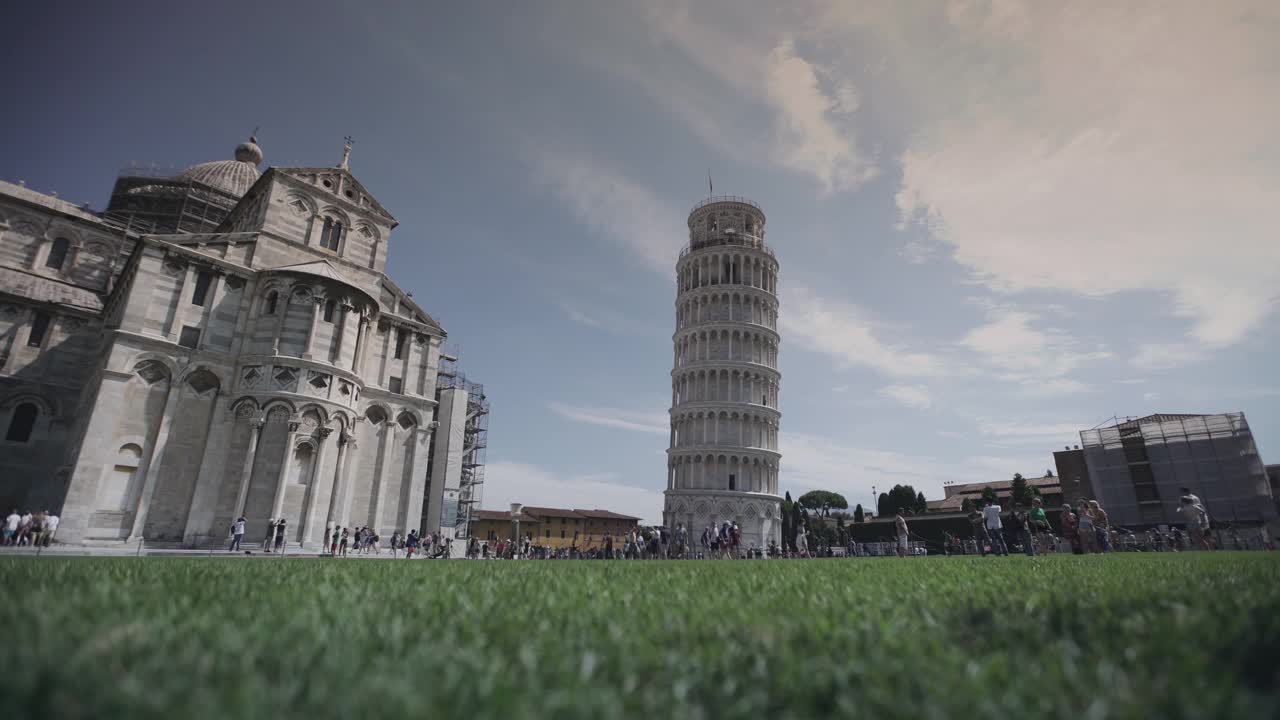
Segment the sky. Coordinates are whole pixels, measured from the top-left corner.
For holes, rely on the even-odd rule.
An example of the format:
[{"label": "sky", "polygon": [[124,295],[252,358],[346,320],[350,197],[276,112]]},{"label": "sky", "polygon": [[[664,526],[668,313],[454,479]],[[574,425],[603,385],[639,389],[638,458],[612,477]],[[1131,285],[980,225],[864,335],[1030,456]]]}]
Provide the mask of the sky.
[{"label": "sky", "polygon": [[599,507],[659,520],[666,474],[676,257],[686,239],[687,210],[709,193],[745,195],[763,206],[780,273],[782,491],[831,490],[870,507],[874,494],[901,482],[939,498],[943,483],[999,480],[1053,468],[1052,451],[1079,443],[1078,432],[1120,415],[1244,411],[1264,461],[1280,463],[1280,240],[1275,219],[1280,193],[1280,5],[1270,2],[1057,3],[966,0],[924,3],[711,1],[541,2],[22,3],[10,11],[12,31],[0,46],[2,178],[101,209],[120,169],[135,163],[168,169],[224,158],[257,127],[267,166],[336,165],[345,135],[354,136],[351,170],[401,223],[391,239],[389,274],[444,326],[469,378],[484,383],[492,405],[484,505]]}]

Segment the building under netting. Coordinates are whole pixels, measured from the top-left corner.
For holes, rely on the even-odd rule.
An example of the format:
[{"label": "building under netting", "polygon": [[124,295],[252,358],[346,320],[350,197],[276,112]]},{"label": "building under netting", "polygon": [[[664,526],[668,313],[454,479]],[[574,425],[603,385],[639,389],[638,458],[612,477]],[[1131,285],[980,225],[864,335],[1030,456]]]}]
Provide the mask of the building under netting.
[{"label": "building under netting", "polygon": [[[456,355],[443,352],[437,377],[435,419],[437,426],[428,459],[429,473],[421,526],[423,532],[438,532],[455,539],[469,538],[472,511],[482,500],[489,411],[490,407],[482,384],[469,381],[456,367]],[[463,552],[463,543],[458,543],[453,550],[458,553]]]},{"label": "building under netting", "polygon": [[1183,486],[1201,498],[1214,521],[1254,524],[1277,522],[1277,512],[1266,471],[1243,412],[1210,415],[1182,414],[1154,414],[1080,432],[1083,456],[1092,488],[1114,525],[1135,526],[1186,522],[1178,511]]}]

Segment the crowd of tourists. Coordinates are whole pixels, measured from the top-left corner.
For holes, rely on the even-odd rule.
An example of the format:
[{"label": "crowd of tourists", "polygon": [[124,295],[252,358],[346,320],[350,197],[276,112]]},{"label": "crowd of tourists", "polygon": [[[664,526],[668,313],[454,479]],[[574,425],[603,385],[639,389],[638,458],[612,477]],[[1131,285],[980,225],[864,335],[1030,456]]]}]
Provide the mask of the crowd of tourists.
[{"label": "crowd of tourists", "polygon": [[3,545],[19,547],[47,547],[52,543],[60,521],[59,516],[47,510],[21,513],[16,507],[4,520],[3,531]]}]

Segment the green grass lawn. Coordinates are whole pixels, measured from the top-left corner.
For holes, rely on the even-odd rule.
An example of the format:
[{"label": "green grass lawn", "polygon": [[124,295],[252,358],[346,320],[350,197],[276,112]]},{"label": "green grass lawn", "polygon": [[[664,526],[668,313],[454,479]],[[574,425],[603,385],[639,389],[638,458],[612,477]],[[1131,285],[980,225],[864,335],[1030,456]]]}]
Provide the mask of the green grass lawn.
[{"label": "green grass lawn", "polygon": [[0,558],[6,601],[0,605],[0,694],[11,717],[253,720],[286,717],[406,720],[410,718],[723,718],[902,717],[927,718],[1278,717],[1280,706],[1280,555],[1221,553],[1030,558],[946,558],[739,562],[425,562],[210,559]]}]

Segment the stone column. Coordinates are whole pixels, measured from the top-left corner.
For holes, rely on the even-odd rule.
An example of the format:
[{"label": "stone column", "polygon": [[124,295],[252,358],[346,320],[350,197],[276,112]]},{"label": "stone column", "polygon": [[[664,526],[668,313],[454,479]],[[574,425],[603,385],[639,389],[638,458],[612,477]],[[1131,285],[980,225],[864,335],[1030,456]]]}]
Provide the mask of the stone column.
[{"label": "stone column", "polygon": [[354,490],[354,483],[351,478],[352,454],[359,454],[359,442],[355,435],[355,426],[353,425],[352,433],[348,437],[349,447],[341,470],[341,474],[338,480],[342,488],[341,493],[341,502],[338,512],[338,524],[345,526],[350,525],[350,512]]},{"label": "stone column", "polygon": [[391,472],[391,462],[395,444],[396,429],[398,425],[394,418],[390,417],[384,422],[385,428],[384,446],[382,450],[382,461],[377,475],[371,525],[375,532],[381,534],[381,525],[385,501],[386,490]]},{"label": "stone column", "polygon": [[302,359],[314,359],[314,344],[317,326],[322,316],[324,304],[328,301],[319,294],[318,288],[312,290],[312,311],[310,323],[303,348]]},{"label": "stone column", "polygon": [[328,510],[326,516],[326,526],[331,529],[337,524],[340,517],[341,500],[342,494],[346,492],[342,480],[345,465],[347,458],[347,448],[350,443],[351,436],[343,429],[339,434],[337,441],[338,447],[338,453],[331,482]]},{"label": "stone column", "polygon": [[279,355],[280,341],[289,307],[292,299],[292,288],[285,288],[278,291],[276,310],[277,315],[272,338],[272,355]]},{"label": "stone column", "polygon": [[332,355],[331,361],[335,366],[344,367],[343,357],[345,334],[345,329],[350,312],[355,308],[344,299],[338,308],[339,312],[339,317],[336,324],[333,344],[336,350]]},{"label": "stone column", "polygon": [[233,520],[243,516],[248,493],[251,483],[253,467],[264,423],[260,417],[249,420],[250,428],[250,434],[249,445],[242,468],[233,514]]},{"label": "stone column", "polygon": [[288,425],[289,431],[286,437],[285,448],[285,453],[277,479],[276,489],[270,518],[279,519],[283,512],[283,507],[288,476],[293,464],[294,446],[300,423],[291,420]]},{"label": "stone column", "polygon": [[366,338],[369,319],[361,312],[357,319],[357,331],[355,344],[352,361],[352,371],[356,373],[360,373],[363,366],[363,355],[366,343]]},{"label": "stone column", "polygon": [[402,509],[403,515],[402,529],[407,533],[410,529],[418,529],[421,522],[427,472],[427,457],[431,442],[434,422],[426,425],[415,427],[412,446],[412,458],[406,457],[406,461],[411,467],[410,487],[407,506]]},{"label": "stone column", "polygon": [[386,389],[388,387],[390,374],[395,361],[394,354],[394,347],[395,339],[398,333],[398,329],[394,324],[388,323],[388,328],[384,342],[383,353],[383,361],[378,372],[378,387]]},{"label": "stone column", "polygon": [[214,268],[208,271],[211,273],[210,285],[206,292],[205,303],[201,319],[201,333],[198,348],[202,350],[209,346],[209,339],[212,322],[213,313],[219,300],[224,272],[218,268]]},{"label": "stone column", "polygon": [[194,271],[193,264],[184,261],[181,279],[179,280],[174,298],[174,305],[167,325],[165,329],[165,338],[172,342],[176,342],[184,317],[184,292],[188,284],[188,279]]},{"label": "stone column", "polygon": [[211,539],[214,532],[226,529],[213,527],[219,492],[220,479],[224,477],[228,446],[234,426],[227,408],[231,398],[230,391],[220,389],[205,429],[205,443],[184,526],[183,542],[185,546],[194,547],[201,536]]},{"label": "stone column", "polygon": [[317,447],[303,504],[302,513],[302,524],[300,541],[304,546],[312,541],[316,500],[321,472],[326,453],[327,445],[326,441],[333,431],[330,427],[322,427],[317,430]]},{"label": "stone column", "polygon": [[160,464],[165,452],[181,390],[177,378],[170,377],[166,401],[159,427],[149,454],[144,482],[135,511],[131,530],[128,538],[129,542],[138,539],[144,530],[150,503],[155,490]]}]

